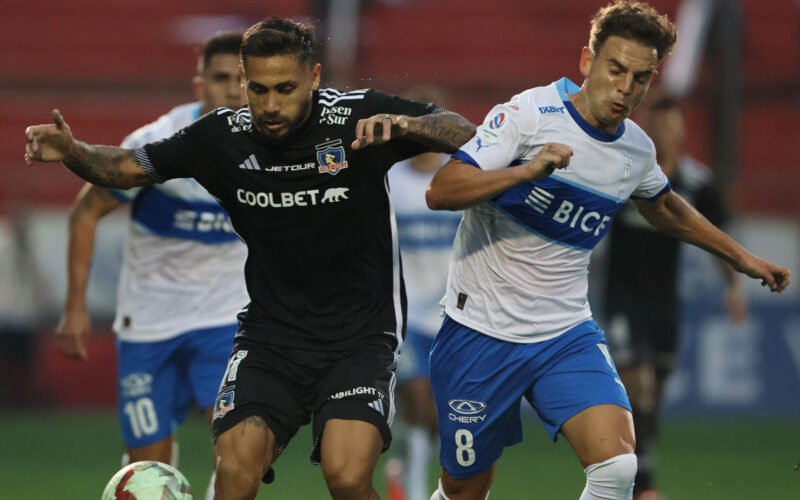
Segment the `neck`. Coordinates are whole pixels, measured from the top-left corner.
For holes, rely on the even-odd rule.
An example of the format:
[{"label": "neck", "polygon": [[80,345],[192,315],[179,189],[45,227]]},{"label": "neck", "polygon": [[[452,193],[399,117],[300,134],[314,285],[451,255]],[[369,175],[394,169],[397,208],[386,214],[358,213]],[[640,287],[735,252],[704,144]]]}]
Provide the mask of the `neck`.
[{"label": "neck", "polygon": [[571,102],[582,118],[592,126],[600,130],[611,133],[616,133],[619,128],[619,123],[605,124],[601,123],[596,117],[589,106],[589,100],[587,94],[585,83],[576,94],[567,94]]}]

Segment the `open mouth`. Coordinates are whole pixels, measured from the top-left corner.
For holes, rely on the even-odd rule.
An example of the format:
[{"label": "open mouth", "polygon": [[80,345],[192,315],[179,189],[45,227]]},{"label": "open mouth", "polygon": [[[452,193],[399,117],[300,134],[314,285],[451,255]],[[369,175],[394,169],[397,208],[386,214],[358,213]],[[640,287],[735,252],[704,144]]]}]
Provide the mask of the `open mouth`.
[{"label": "open mouth", "polygon": [[612,101],[610,104],[611,106],[612,111],[616,113],[625,113],[627,109],[623,104],[620,104]]}]

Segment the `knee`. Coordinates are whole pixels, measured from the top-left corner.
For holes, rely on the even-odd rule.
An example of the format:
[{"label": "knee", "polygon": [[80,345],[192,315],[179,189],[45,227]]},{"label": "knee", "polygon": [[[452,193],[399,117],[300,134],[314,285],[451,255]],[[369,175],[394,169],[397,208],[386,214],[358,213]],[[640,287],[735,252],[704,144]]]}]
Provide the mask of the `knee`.
[{"label": "knee", "polygon": [[340,466],[327,467],[323,466],[323,474],[330,493],[333,499],[368,498],[372,488],[372,472],[353,464],[349,466],[340,463]]},{"label": "knee", "polygon": [[630,498],[637,469],[637,458],[632,452],[613,457],[601,463],[591,465],[585,468],[587,480],[585,496],[580,497],[589,499],[600,498],[621,499]]},{"label": "knee", "polygon": [[223,455],[218,455],[217,461],[215,485],[215,490],[218,494],[220,498],[229,499],[250,499],[255,498],[259,488],[262,475],[262,471],[258,465],[248,461],[242,460],[236,454],[225,454]]}]

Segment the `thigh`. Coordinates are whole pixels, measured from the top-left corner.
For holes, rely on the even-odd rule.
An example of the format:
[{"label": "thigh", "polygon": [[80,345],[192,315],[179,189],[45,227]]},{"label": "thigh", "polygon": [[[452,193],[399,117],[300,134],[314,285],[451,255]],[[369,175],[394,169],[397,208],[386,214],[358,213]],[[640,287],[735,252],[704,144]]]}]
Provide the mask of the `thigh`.
[{"label": "thigh", "polygon": [[344,475],[357,478],[363,481],[371,481],[376,464],[383,449],[384,441],[378,428],[370,423],[360,420],[329,419],[326,423],[320,447],[321,462],[323,474],[327,481],[338,479]]},{"label": "thigh", "polygon": [[189,379],[185,381],[191,388],[194,399],[197,403],[198,408],[205,410],[213,407],[231,352],[237,327],[236,323],[224,326],[195,331],[187,333],[187,347],[186,354],[188,366],[186,372]]},{"label": "thigh", "polygon": [[381,438],[381,451],[388,449],[392,440],[390,426],[395,416],[396,408],[395,396],[397,355],[390,343],[369,345],[353,349],[336,355],[336,359],[332,361],[328,372],[322,378],[317,392],[313,426],[314,448],[310,459],[314,463],[321,463],[320,447],[327,422],[334,419],[366,422],[376,428]]},{"label": "thigh", "polygon": [[[295,363],[292,354],[274,346],[236,342],[230,356],[214,406],[212,418],[212,430],[216,441],[221,435],[249,417],[259,416],[274,435],[277,449],[282,450],[299,428],[310,421],[313,401],[311,397],[314,377],[301,364]],[[308,364],[313,367],[313,360]]]},{"label": "thigh", "polygon": [[633,421],[631,412],[621,406],[605,404],[590,407],[573,416],[563,424],[562,431],[575,452],[584,468],[594,464],[601,463],[613,457],[624,454],[634,453],[635,443]]},{"label": "thigh", "polygon": [[180,383],[180,371],[174,360],[172,355],[180,346],[181,339],[179,337],[165,341],[143,343],[118,341],[118,408],[123,440],[128,448],[138,448],[163,440],[172,434],[178,416],[186,410],[190,403],[190,395]]},{"label": "thigh", "polygon": [[537,373],[536,380],[525,396],[536,410],[550,437],[555,441],[564,423],[573,416],[592,406],[607,404],[616,405],[630,412],[630,403],[604,340],[603,332],[594,321],[587,321],[554,339],[547,341],[541,353],[546,356]]},{"label": "thigh", "polygon": [[455,479],[472,478],[488,470],[500,456],[504,447],[519,443],[522,439],[519,405],[522,395],[531,382],[529,366],[524,344],[516,344],[497,340],[446,318],[434,342],[430,357],[431,379],[436,407],[440,437],[440,461],[444,469]]}]

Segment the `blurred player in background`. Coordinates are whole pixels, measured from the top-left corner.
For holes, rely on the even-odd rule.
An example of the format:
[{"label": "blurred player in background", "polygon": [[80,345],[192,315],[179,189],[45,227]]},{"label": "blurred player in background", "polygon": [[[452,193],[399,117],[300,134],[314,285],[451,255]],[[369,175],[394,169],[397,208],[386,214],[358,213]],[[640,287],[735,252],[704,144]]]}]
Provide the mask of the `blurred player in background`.
[{"label": "blurred player in background", "polygon": [[[679,241],[657,230],[628,202],[620,210],[610,231],[605,302],[605,322],[608,344],[631,403],[635,430],[638,465],[633,497],[643,500],[656,499],[652,450],[656,439],[659,408],[665,382],[674,365],[680,324],[678,286]],[[677,100],[662,92],[652,91],[636,114],[637,122],[654,142],[658,163],[674,190],[690,203],[715,226],[724,226],[729,217],[720,192],[714,187],[711,169],[684,153],[685,125],[681,108]],[[725,284],[725,306],[733,322],[742,322],[747,316],[747,302],[738,274],[722,260],[717,259]]]},{"label": "blurred player in background", "polygon": [[[118,380],[119,416],[127,452],[122,462],[148,460],[177,464],[177,443],[173,443],[173,434],[193,402],[210,417],[237,328],[236,313],[249,302],[242,272],[247,250],[233,231],[228,214],[206,190],[193,179],[177,179],[158,185],[123,190],[109,189],[87,183],[75,199],[70,218],[68,265],[68,291],[64,312],[56,330],[56,346],[67,355],[84,360],[88,358],[87,342],[92,328],[85,299],[97,222],[125,202],[133,203],[120,281],[114,330],[118,337]],[[215,36],[207,42],[198,58],[198,74],[193,81],[197,102],[181,105],[125,138],[121,147],[134,148],[168,137],[215,108],[239,109],[246,103],[238,66],[242,34],[232,33]]]},{"label": "blurred player in background", "polygon": [[313,35],[308,27],[287,19],[270,18],[246,30],[240,52],[248,105],[240,110],[218,109],[163,141],[131,149],[89,145],[75,139],[59,112],[53,111],[54,124],[27,127],[26,161],[60,161],[78,175],[94,184],[129,187],[185,177],[196,178],[228,210],[233,225],[248,247],[245,277],[251,301],[245,310],[217,399],[213,419],[217,468],[215,499],[226,500],[255,498],[261,481],[274,480],[272,465],[300,427],[313,421],[312,462],[319,464],[331,495],[336,499],[378,499],[371,480],[379,457],[390,445],[397,357],[404,330],[405,308],[395,224],[391,212],[386,173],[394,163],[427,151],[453,152],[473,135],[476,128],[462,117],[434,106],[395,97],[370,89],[347,92],[319,88],[322,67],[315,62]]},{"label": "blurred player in background", "polygon": [[561,432],[570,443],[586,474],[586,484],[580,500],[631,499],[637,465],[631,408],[600,329],[593,319],[587,298],[587,269],[592,249],[606,233],[615,214],[631,196],[642,215],[657,228],[718,255],[734,267],[779,292],[789,284],[789,271],[752,255],[709,222],[672,189],[657,163],[655,149],[646,134],[627,117],[645,96],[658,67],[677,40],[673,24],[647,4],[620,0],[599,10],[592,20],[589,46],[582,49],[579,68],[585,79],[580,88],[566,78],[516,95],[510,102],[495,107],[477,132],[436,175],[427,194],[428,205],[436,209],[466,209],[456,237],[445,306],[446,317],[431,350],[430,367],[439,425],[442,479],[431,500],[484,499],[488,494],[503,447],[521,442],[520,402],[523,397],[534,407],[552,440]]},{"label": "blurred player in background", "polygon": [[[399,462],[387,462],[387,477],[390,487],[395,491],[404,491],[406,500],[425,500],[429,497],[428,468],[435,444],[436,430],[436,412],[430,385],[428,359],[431,345],[442,321],[440,301],[445,291],[452,244],[462,214],[456,212],[434,211],[427,207],[424,194],[436,171],[448,160],[449,156],[438,153],[424,153],[394,165],[389,172],[390,194],[396,217],[408,304],[407,332],[398,367],[398,414],[400,421],[393,427],[393,433],[401,442],[395,448],[401,458],[402,481],[399,485],[394,469]],[[435,102],[442,106],[447,104],[442,90],[428,86],[419,86],[408,90],[405,95],[409,99],[425,102]],[[390,491],[390,498],[402,496]]]}]

